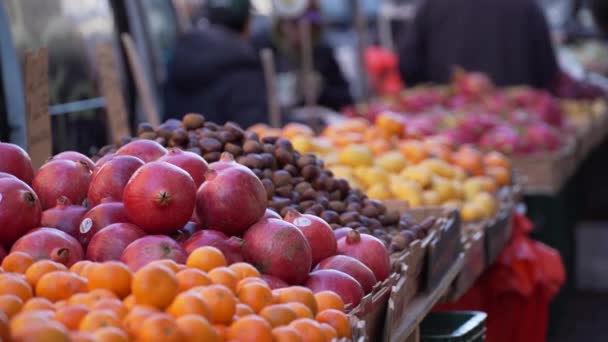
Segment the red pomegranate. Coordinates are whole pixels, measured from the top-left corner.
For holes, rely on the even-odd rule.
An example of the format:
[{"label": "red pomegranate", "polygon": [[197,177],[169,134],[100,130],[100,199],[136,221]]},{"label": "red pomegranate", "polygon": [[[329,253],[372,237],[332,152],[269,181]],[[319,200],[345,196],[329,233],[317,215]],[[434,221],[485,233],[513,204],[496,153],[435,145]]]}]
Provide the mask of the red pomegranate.
[{"label": "red pomegranate", "polygon": [[292,223],[295,226],[304,234],[311,248],[312,254],[312,265],[315,265],[322,260],[336,254],[337,242],[336,238],[331,228],[327,222],[317,216],[306,214],[303,215],[294,210],[289,210],[285,217],[285,221]]},{"label": "red pomegranate", "polygon": [[278,278],[270,275],[262,274],[262,279],[268,284],[271,289],[277,289],[284,288],[289,286],[289,284]]},{"label": "red pomegranate", "polygon": [[6,249],[4,247],[0,246],[0,264],[7,255]]},{"label": "red pomegranate", "polygon": [[115,153],[108,153],[96,161],[95,167],[99,169],[100,168],[107,162],[115,157]]},{"label": "red pomegranate", "polygon": [[126,247],[121,256],[120,260],[129,266],[132,271],[136,271],[140,268],[151,262],[156,260],[169,259],[181,264],[185,264],[188,256],[185,250],[176,242],[167,236],[161,235],[150,235],[138,239],[134,241]]},{"label": "red pomegranate", "polygon": [[[196,212],[203,227],[221,231],[229,235],[237,235],[243,232],[250,226],[255,223],[264,215],[267,205],[267,195],[264,186],[251,170],[234,162],[231,154],[223,154],[221,161],[210,164],[210,170],[206,175],[206,180],[200,187],[196,195]],[[221,169],[217,172],[216,168]]]},{"label": "red pomegranate", "polygon": [[382,281],[390,275],[390,261],[389,254],[384,244],[379,239],[367,234],[361,234],[357,231],[353,230],[344,237],[338,240],[337,253],[352,257],[360,261],[372,270],[378,281]]},{"label": "red pomegranate", "polygon": [[278,219],[282,219],[282,217],[275,211],[269,208],[267,208],[262,216],[259,221],[260,221],[271,218]]},{"label": "red pomegranate", "polygon": [[75,151],[64,151],[52,157],[51,160],[68,160],[76,162],[82,162],[86,163],[89,168],[89,169],[93,170],[96,166],[94,162],[89,158],[83,154],[80,153]]},{"label": "red pomegranate", "polygon": [[5,178],[18,179],[18,178],[11,174],[3,172],[0,172],[0,179],[3,178]]},{"label": "red pomegranate", "polygon": [[92,180],[88,190],[88,205],[91,207],[98,205],[102,199],[108,198],[115,201],[122,201],[124,188],[131,177],[137,169],[144,165],[144,162],[137,158],[132,156],[118,156],[106,162],[101,168],[94,169]]},{"label": "red pomegranate", "polygon": [[167,150],[161,145],[155,141],[151,140],[142,139],[133,141],[121,147],[114,155],[127,155],[134,156],[140,159],[146,163],[158,160],[158,159],[167,154]]},{"label": "red pomegranate", "polygon": [[228,264],[230,264],[243,261],[243,257],[241,253],[241,247],[243,243],[241,239],[234,237],[229,238],[221,232],[213,230],[200,230],[192,235],[189,239],[185,241],[182,245],[188,254],[200,247],[207,246],[212,246],[218,248],[223,253],[227,260]]},{"label": "red pomegranate", "polygon": [[347,235],[347,234],[353,230],[352,228],[347,227],[344,227],[334,230],[334,235],[336,239],[336,241]]},{"label": "red pomegranate", "polygon": [[208,169],[208,163],[199,155],[189,151],[184,151],[180,149],[172,148],[167,154],[159,159],[159,161],[163,161],[174,165],[186,171],[193,179],[197,188],[205,181],[205,174]]},{"label": "red pomegranate", "polygon": [[17,145],[9,143],[4,143],[0,142],[0,172],[3,172],[11,174],[15,176],[29,185],[31,185],[34,176],[34,172],[31,160],[29,156],[22,148]]},{"label": "red pomegranate", "polygon": [[0,178],[0,244],[8,246],[28,231],[39,226],[42,211],[40,202],[34,191],[24,182],[14,177]]},{"label": "red pomegranate", "polygon": [[36,259],[49,259],[63,264],[69,267],[78,261],[82,260],[84,255],[82,247],[73,237],[62,231],[54,228],[43,227],[31,231],[17,240],[11,248],[11,252],[15,252],[19,251],[29,254]]},{"label": "red pomegranate", "polygon": [[55,207],[45,210],[42,214],[40,225],[46,227],[56,228],[74,237],[78,237],[79,228],[81,220],[88,210],[84,207],[76,205],[72,205],[67,197],[62,196],[58,199]]},{"label": "red pomegranate", "polygon": [[187,172],[173,165],[162,162],[151,162],[140,168],[135,172],[125,187],[123,197],[124,204],[130,221],[150,234],[170,234],[184,226],[189,220],[194,209],[196,194],[196,188],[192,179]]},{"label": "red pomegranate", "polygon": [[123,203],[119,202],[105,202],[104,202],[94,207],[85,215],[80,223],[78,232],[76,238],[85,248],[93,236],[98,232],[105,227],[115,223],[128,223],[129,221],[126,210]]},{"label": "red pomegranate", "polygon": [[311,268],[312,258],[311,248],[302,232],[292,224],[278,219],[269,219],[257,223],[247,230],[244,236],[243,253],[246,260],[255,266],[263,273],[274,276],[290,284],[300,284],[305,281]]},{"label": "red pomegranate", "polygon": [[320,270],[310,273],[309,277],[305,284],[313,293],[324,291],[330,291],[334,292],[340,296],[346,305],[350,304],[352,307],[356,307],[364,296],[364,292],[361,286],[354,278],[347,274],[339,271],[327,269],[329,270]]},{"label": "red pomegranate", "polygon": [[82,204],[87,197],[87,193],[91,179],[92,172],[85,162],[75,162],[68,160],[51,160],[40,168],[33,181],[33,188],[40,199],[42,207],[45,210],[54,206],[58,198],[62,196],[66,197],[74,204]]},{"label": "red pomegranate", "polygon": [[93,236],[86,250],[86,259],[97,262],[102,262],[112,260],[119,260],[123,252],[128,245],[134,241],[147,235],[138,227],[128,223],[114,223],[102,229]]},{"label": "red pomegranate", "polygon": [[344,255],[336,255],[325,259],[320,262],[314,270],[331,269],[336,270],[347,274],[351,276],[356,280],[357,280],[366,294],[371,292],[374,286],[377,282],[375,275],[369,268],[357,259]]}]

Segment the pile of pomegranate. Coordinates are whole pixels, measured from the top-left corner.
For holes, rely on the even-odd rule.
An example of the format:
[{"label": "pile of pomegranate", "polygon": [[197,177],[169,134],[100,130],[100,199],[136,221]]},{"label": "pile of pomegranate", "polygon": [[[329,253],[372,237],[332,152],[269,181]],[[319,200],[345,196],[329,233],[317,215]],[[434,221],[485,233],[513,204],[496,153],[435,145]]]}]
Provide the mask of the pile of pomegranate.
[{"label": "pile of pomegranate", "polygon": [[155,260],[170,259],[183,264],[191,251],[203,246],[213,246],[222,251],[229,263],[246,261],[258,268],[272,287],[277,288],[293,285],[303,285],[315,292],[330,290],[340,295],[346,304],[358,305],[364,295],[371,292],[375,284],[387,278],[391,268],[388,251],[384,243],[375,237],[352,229],[334,231],[325,219],[309,213],[301,213],[292,208],[283,211],[283,217],[268,208],[268,189],[252,170],[236,162],[230,153],[224,152],[218,160],[209,164],[199,154],[178,149],[167,149],[155,141],[142,139],[125,144],[112,155],[95,162],[78,152],[65,152],[50,158],[35,174],[28,155],[18,146],[0,142],[0,243],[4,248],[27,253],[39,259],[49,259],[70,266],[80,260],[86,259],[98,262],[120,259],[134,271]]}]

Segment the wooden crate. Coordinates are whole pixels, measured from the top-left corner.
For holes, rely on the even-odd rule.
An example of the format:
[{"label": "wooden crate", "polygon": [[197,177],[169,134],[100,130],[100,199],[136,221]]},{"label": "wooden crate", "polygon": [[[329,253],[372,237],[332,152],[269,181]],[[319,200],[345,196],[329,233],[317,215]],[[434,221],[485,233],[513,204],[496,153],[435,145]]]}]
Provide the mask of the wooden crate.
[{"label": "wooden crate", "polygon": [[451,301],[456,301],[469,290],[484,271],[487,265],[486,262],[485,243],[485,235],[484,230],[480,227],[474,234],[473,232],[464,245],[464,261],[463,268],[454,281],[452,288],[447,298]]},{"label": "wooden crate", "polygon": [[357,317],[357,318],[365,323],[365,335],[371,338],[371,341],[376,341],[383,334],[386,317],[387,308],[391,289],[394,283],[398,282],[401,275],[394,272],[386,279],[383,282],[376,284],[372,292],[368,294],[363,298],[358,306],[349,311],[349,315]]}]

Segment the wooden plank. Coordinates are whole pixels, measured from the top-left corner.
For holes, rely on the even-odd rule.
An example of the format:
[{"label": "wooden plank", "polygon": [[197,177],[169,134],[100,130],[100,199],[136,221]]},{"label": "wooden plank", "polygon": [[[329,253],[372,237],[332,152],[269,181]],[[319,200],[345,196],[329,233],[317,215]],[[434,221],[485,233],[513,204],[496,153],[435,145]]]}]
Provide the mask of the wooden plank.
[{"label": "wooden plank", "polygon": [[460,272],[464,263],[464,255],[462,252],[451,268],[446,272],[445,276],[435,289],[430,291],[417,295],[406,308],[406,312],[403,316],[400,326],[396,330],[395,336],[391,336],[391,341],[408,341],[416,332],[420,324],[436,304],[441,300],[443,296],[447,294],[453,281]]},{"label": "wooden plank", "polygon": [[52,155],[52,135],[49,108],[48,54],[48,50],[44,48],[33,52],[27,51],[25,58],[25,91],[27,135],[27,149],[32,161],[33,165],[36,170]]},{"label": "wooden plank", "polygon": [[108,121],[108,134],[111,141],[116,142],[123,137],[131,136],[126,108],[123,96],[121,82],[117,70],[117,66],[112,45],[110,44],[99,44],[96,49],[96,64],[99,77],[101,93],[103,94],[106,104],[106,110]]}]

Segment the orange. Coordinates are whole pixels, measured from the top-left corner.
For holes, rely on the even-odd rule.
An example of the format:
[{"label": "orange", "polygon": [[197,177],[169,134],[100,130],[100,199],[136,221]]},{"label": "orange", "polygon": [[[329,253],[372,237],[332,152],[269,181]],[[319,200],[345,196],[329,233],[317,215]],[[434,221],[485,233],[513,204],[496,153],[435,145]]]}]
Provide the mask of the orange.
[{"label": "orange", "polygon": [[170,342],[175,341],[177,342],[182,341],[182,335],[174,318],[167,314],[161,313],[154,314],[145,319],[142,324],[138,336],[138,341],[143,342]]},{"label": "orange", "polygon": [[405,126],[402,118],[397,114],[390,112],[383,112],[377,116],[375,122],[375,126],[391,135],[400,136],[404,134],[404,130]]},{"label": "orange", "polygon": [[90,290],[99,289],[106,289],[116,294],[120,298],[124,298],[130,293],[130,289],[132,277],[132,274],[128,267],[123,263],[115,261],[109,261],[96,265],[93,271],[87,274],[88,283],[88,287]]},{"label": "orange", "polygon": [[67,306],[69,304],[67,300],[61,300],[54,303],[55,310],[56,310],[63,307]]},{"label": "orange", "polygon": [[121,327],[121,322],[117,316],[113,311],[109,310],[98,310],[94,311],[91,311],[82,318],[79,325],[79,330],[82,331],[93,332],[99,329],[106,327]]},{"label": "orange", "polygon": [[130,295],[126,297],[123,301],[124,304],[127,309],[130,310],[136,305],[136,301],[134,295],[130,294]]},{"label": "orange", "polygon": [[69,333],[69,337],[71,342],[99,342],[92,333],[76,331],[72,331],[70,332]]},{"label": "orange", "polygon": [[239,281],[245,278],[250,277],[257,277],[257,278],[261,277],[261,275],[259,271],[252,265],[248,263],[244,262],[238,262],[229,266],[229,268],[235,272]]},{"label": "orange", "polygon": [[37,295],[48,299],[54,302],[68,298],[77,293],[84,292],[86,291],[86,279],[68,271],[53,271],[42,276],[38,281],[36,287],[36,293]]},{"label": "orange", "polygon": [[194,292],[187,292],[177,295],[166,311],[167,313],[176,318],[186,315],[192,314],[193,315],[198,315],[206,318],[210,316],[210,310],[207,304],[199,294]]},{"label": "orange", "polygon": [[65,271],[68,269],[65,265],[55,262],[51,260],[40,260],[31,265],[25,272],[26,279],[31,286],[35,287],[38,281],[43,275],[52,271]]},{"label": "orange", "polygon": [[321,323],[326,323],[330,325],[335,329],[337,333],[340,338],[351,338],[351,329],[349,320],[347,316],[344,312],[332,309],[328,309],[318,313],[316,317],[316,320]]},{"label": "orange", "polygon": [[295,313],[298,318],[309,318],[311,319],[315,317],[309,307],[301,303],[297,302],[292,302],[284,304],[286,305]]},{"label": "orange", "polygon": [[284,304],[274,304],[266,307],[260,311],[259,315],[265,319],[274,327],[282,326],[287,325],[298,318],[296,314],[288,305]]},{"label": "orange", "polygon": [[372,152],[376,155],[380,155],[387,152],[391,150],[392,148],[391,144],[386,140],[382,139],[378,139],[369,143],[369,146]]},{"label": "orange", "polygon": [[98,264],[98,263],[91,262],[84,265],[83,265],[78,274],[83,277],[87,278],[90,273],[94,272]]},{"label": "orange", "polygon": [[122,320],[127,315],[128,311],[126,307],[123,302],[118,299],[105,298],[98,301],[93,304],[92,310],[111,310],[116,314],[118,318]]},{"label": "orange", "polygon": [[21,312],[16,315],[11,319],[10,324],[10,332],[15,333],[28,328],[33,325],[37,323],[44,323],[53,319],[54,312],[50,310],[39,310],[37,311]]},{"label": "orange", "polygon": [[24,302],[31,298],[33,294],[32,289],[25,279],[6,273],[2,273],[4,274],[0,274],[0,295],[9,294],[13,294],[19,296]]},{"label": "orange", "polygon": [[179,286],[179,291],[185,291],[191,288],[198,286],[210,285],[212,282],[208,275],[204,271],[194,268],[187,268],[177,273],[176,276]]},{"label": "orange", "polygon": [[338,335],[335,329],[330,325],[326,323],[321,323],[320,326],[325,336],[327,342],[328,341],[333,341],[333,340],[338,338]]},{"label": "orange", "polygon": [[232,292],[236,292],[236,286],[238,281],[236,273],[227,267],[217,267],[212,270],[208,272],[208,275],[211,280],[213,284],[218,284],[223,285],[229,288]]},{"label": "orange", "polygon": [[288,326],[280,326],[282,327],[277,327],[272,330],[273,337],[275,342],[302,342],[303,340],[296,329]]},{"label": "orange", "polygon": [[506,169],[510,169],[511,167],[511,163],[508,157],[507,157],[503,154],[497,151],[491,151],[484,156],[483,161],[483,162],[486,167],[502,167]]},{"label": "orange", "polygon": [[91,264],[92,264],[92,262],[88,260],[80,260],[82,261],[78,261],[72,265],[69,269],[70,271],[80,275],[85,267]]},{"label": "orange", "polygon": [[27,253],[16,251],[18,252],[12,252],[5,257],[2,261],[1,267],[3,268],[5,272],[20,273],[22,274],[26,272],[27,268],[35,262],[35,259]]},{"label": "orange", "polygon": [[159,313],[157,309],[149,307],[141,306],[135,306],[127,315],[123,320],[123,326],[127,333],[133,338],[135,338],[140,330],[141,326],[146,318],[154,314]]},{"label": "orange", "polygon": [[238,303],[236,306],[236,311],[235,313],[236,317],[243,317],[243,316],[255,314],[255,313],[252,308],[247,305],[248,304]]},{"label": "orange", "polygon": [[226,340],[227,333],[228,327],[224,325],[220,324],[216,324],[212,326],[214,327],[214,328],[220,338],[220,341],[222,341]]},{"label": "orange", "polygon": [[174,299],[178,292],[178,282],[174,273],[165,267],[157,266],[146,266],[137,271],[133,277],[131,288],[133,294],[138,304],[149,305],[161,309],[166,308]]},{"label": "orange", "polygon": [[209,307],[210,311],[210,321],[214,324],[228,324],[231,322],[236,310],[236,299],[233,293],[226,287],[222,285],[209,285],[211,286],[197,287],[191,290],[200,294]]},{"label": "orange", "polygon": [[251,283],[245,285],[240,288],[237,294],[239,299],[242,303],[246,304],[252,308],[255,312],[259,312],[261,310],[265,307],[271,304],[273,300],[272,291],[269,286],[265,284],[255,283]]},{"label": "orange", "polygon": [[304,318],[300,318],[290,323],[289,326],[295,329],[302,338],[303,342],[310,342],[325,341],[325,335],[323,331],[318,322],[312,319]]},{"label": "orange", "polygon": [[12,294],[0,295],[0,311],[7,315],[8,319],[12,317],[19,312],[20,312],[23,306],[23,300],[19,297]]},{"label": "orange", "polygon": [[3,313],[0,312],[0,341],[9,341],[11,337],[9,325],[9,319],[7,315]]},{"label": "orange", "polygon": [[232,340],[246,342],[246,341],[265,342],[273,342],[272,329],[271,325],[267,321],[260,317],[255,315],[249,315],[238,319],[229,326],[227,333],[227,340]]},{"label": "orange", "polygon": [[226,259],[220,250],[214,247],[210,246],[204,246],[196,249],[190,253],[186,263],[187,267],[192,268],[196,268],[208,272],[217,267],[227,266],[227,262]]},{"label": "orange", "polygon": [[314,295],[311,290],[305,287],[301,286],[291,286],[291,287],[274,290],[278,295],[278,299],[280,303],[299,302],[309,307],[314,316],[317,311],[317,304]]},{"label": "orange", "polygon": [[[92,307],[93,301],[93,300],[88,292],[82,292],[84,293],[79,293],[75,294],[68,299],[67,298],[67,303],[70,304],[82,304],[87,306],[88,307]],[[61,302],[63,301],[59,301],[57,303]]]},{"label": "orange", "polygon": [[33,297],[24,303],[23,307],[22,307],[21,311],[25,312],[30,311],[45,310],[49,310],[53,311],[55,310],[55,306],[52,302],[45,298],[41,297]]},{"label": "orange", "polygon": [[483,158],[481,153],[473,147],[463,146],[453,155],[453,159],[455,165],[459,166],[474,175],[478,176],[483,174]]},{"label": "orange", "polygon": [[414,164],[417,164],[428,158],[428,155],[424,145],[422,142],[415,140],[406,140],[399,143],[398,148],[404,157],[410,162]]},{"label": "orange", "polygon": [[83,304],[69,304],[56,310],[54,317],[55,320],[63,324],[67,328],[71,330],[77,330],[82,320],[89,312],[89,308]]},{"label": "orange", "polygon": [[486,175],[492,178],[493,178],[497,185],[501,186],[505,186],[510,184],[511,182],[511,175],[508,169],[498,166],[489,166],[491,167],[486,167],[485,172]]},{"label": "orange", "polygon": [[243,286],[250,283],[257,283],[265,285],[267,285],[267,284],[262,278],[256,277],[248,277],[241,279],[237,284],[236,289],[236,293],[238,293]]},{"label": "orange", "polygon": [[318,310],[320,312],[327,309],[335,309],[340,311],[344,311],[344,307],[345,305],[341,297],[334,292],[330,291],[320,291],[314,295]]},{"label": "orange", "polygon": [[173,260],[169,259],[160,259],[162,260],[157,260],[153,261],[146,265],[158,265],[167,267],[175,273],[179,272],[181,270],[179,265]]},{"label": "orange", "polygon": [[197,342],[201,341],[212,342],[220,342],[220,336],[216,330],[205,318],[195,315],[186,315],[178,318],[176,321],[178,329],[182,336],[183,342]]},{"label": "orange", "polygon": [[11,337],[13,341],[20,341],[53,342],[63,342],[61,341],[69,342],[70,340],[68,330],[57,322],[51,321],[46,321],[33,324],[24,329],[17,331],[12,331]]},{"label": "orange", "polygon": [[106,327],[95,331],[94,336],[98,341],[109,342],[128,342],[129,338],[127,334],[122,330],[116,327]]}]

